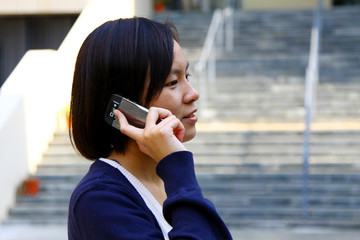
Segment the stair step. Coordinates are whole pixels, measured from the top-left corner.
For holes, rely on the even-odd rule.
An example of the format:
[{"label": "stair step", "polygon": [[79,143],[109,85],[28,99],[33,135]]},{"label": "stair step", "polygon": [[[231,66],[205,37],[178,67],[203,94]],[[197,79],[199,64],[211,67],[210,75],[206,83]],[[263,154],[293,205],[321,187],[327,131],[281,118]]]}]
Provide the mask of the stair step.
[{"label": "stair step", "polygon": [[[268,173],[260,174],[251,173],[235,174],[207,174],[199,175],[198,178],[199,182],[213,184],[218,184],[225,183],[229,184],[232,183],[241,185],[242,182],[247,181],[253,181],[256,183],[266,184],[266,182],[272,183],[274,181],[277,183],[281,182],[286,183],[290,181],[297,183],[302,183],[302,177],[303,177],[301,173],[296,174],[292,173],[284,173],[280,171],[272,174]],[[348,175],[333,173],[335,174],[324,173],[326,174],[311,174],[308,176],[308,180],[315,183],[318,182],[324,182],[344,184],[356,184],[360,183],[360,173],[354,174],[346,174]],[[273,186],[276,187],[276,185]]]},{"label": "stair step", "polygon": [[56,157],[54,158],[49,158],[49,163],[43,164],[38,165],[38,168],[37,173],[43,175],[60,175],[66,174],[72,176],[77,176],[80,174],[85,174],[88,172],[90,165],[88,164],[79,164],[69,163],[71,164],[66,163],[62,164],[60,163],[56,163],[57,160],[63,158],[61,157]]},{"label": "stair step", "polygon": [[304,220],[300,218],[296,219],[286,220],[282,219],[255,219],[257,220],[245,219],[230,218],[225,221],[228,227],[235,229],[272,229],[270,230],[277,229],[295,229],[300,228],[298,229],[307,228],[314,229],[318,228],[323,230],[326,229],[330,229],[332,230],[337,229],[342,231],[351,230],[357,231],[360,227],[359,221],[357,219],[353,220],[343,220],[345,219],[339,220],[335,219],[335,220],[330,219],[312,220],[313,219]]},{"label": "stair step", "polygon": [[[270,155],[284,154],[284,156],[291,155],[301,155],[303,152],[302,140],[297,142],[289,143],[280,142],[280,143],[268,143],[263,144],[259,143],[239,143],[241,144],[233,143],[229,144],[218,142],[212,144],[208,143],[199,143],[187,144],[188,150],[192,152],[196,155],[241,155],[241,156],[250,154],[255,155]],[[335,143],[331,144],[312,144],[311,153],[314,156],[326,155],[330,154],[334,156],[353,155],[360,155],[360,143],[342,143],[340,144]],[[65,147],[62,148],[52,149],[45,155],[55,157],[60,155],[71,156],[71,152]],[[59,165],[59,167],[74,168],[80,167],[81,168],[90,166],[86,163],[77,163],[65,162],[65,159],[63,165]],[[49,163],[42,163],[41,166],[46,167]]]},{"label": "stair step", "polygon": [[51,217],[52,216],[62,216],[66,217],[68,213],[68,205],[61,206],[57,205],[56,206],[52,205],[49,206],[45,205],[38,206],[33,204],[29,206],[23,205],[24,204],[19,204],[14,208],[10,209],[9,214],[12,216],[16,217],[39,218],[43,216]]},{"label": "stair step", "polygon": [[21,216],[11,216],[2,222],[2,224],[7,225],[39,225],[43,226],[58,225],[66,225],[67,223],[67,216],[65,216],[61,215],[61,216],[52,215],[50,216],[25,216],[27,217]]},{"label": "stair step", "polygon": [[71,193],[74,188],[75,188],[75,184],[73,184],[72,189],[72,190],[71,190],[67,192],[62,191],[60,192],[51,192],[53,193],[45,192],[40,192],[38,195],[34,196],[23,196],[18,198],[17,201],[18,204],[30,204],[35,205],[41,204],[42,206],[55,204],[56,205],[68,205]]},{"label": "stair step", "polygon": [[[243,174],[248,173],[259,174],[274,173],[279,172],[297,174],[302,173],[303,169],[303,162],[293,163],[288,162],[284,163],[274,164],[268,162],[266,163],[250,163],[230,164],[216,163],[210,164],[204,163],[196,163],[195,167],[197,175],[208,174]],[[346,163],[322,164],[320,163],[316,164],[310,163],[309,174],[315,174],[334,173],[347,175],[350,174],[359,173],[360,169],[359,164]]]},{"label": "stair step", "polygon": [[[303,198],[301,195],[297,196],[263,196],[243,196],[240,194],[237,195],[233,194],[229,194],[225,196],[213,195],[209,194],[205,191],[205,196],[214,203],[217,208],[248,207],[255,207],[261,209],[271,206],[275,209],[276,208],[295,207],[302,208],[303,204]],[[349,209],[358,209],[360,205],[360,197],[342,197],[332,196],[334,197],[316,196],[313,195],[308,198],[309,202],[309,206],[313,208],[318,207],[335,207]]]}]

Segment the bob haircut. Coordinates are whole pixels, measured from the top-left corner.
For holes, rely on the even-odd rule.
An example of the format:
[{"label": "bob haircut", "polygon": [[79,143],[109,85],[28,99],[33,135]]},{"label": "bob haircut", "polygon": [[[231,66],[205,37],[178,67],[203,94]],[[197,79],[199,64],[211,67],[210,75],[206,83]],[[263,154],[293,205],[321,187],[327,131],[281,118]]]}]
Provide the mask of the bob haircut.
[{"label": "bob haircut", "polygon": [[[178,42],[178,35],[175,27],[168,23],[163,24],[144,18],[136,17],[129,19],[120,19],[104,23],[89,34],[79,50],[75,67],[70,106],[70,128],[69,132],[72,144],[86,158],[92,160],[102,157],[108,157],[112,151],[124,153],[130,139],[118,130],[108,125],[104,120],[107,104],[111,94],[118,94],[146,106],[159,95],[171,70],[173,59],[174,40]],[[147,76],[150,80],[146,81]]]}]

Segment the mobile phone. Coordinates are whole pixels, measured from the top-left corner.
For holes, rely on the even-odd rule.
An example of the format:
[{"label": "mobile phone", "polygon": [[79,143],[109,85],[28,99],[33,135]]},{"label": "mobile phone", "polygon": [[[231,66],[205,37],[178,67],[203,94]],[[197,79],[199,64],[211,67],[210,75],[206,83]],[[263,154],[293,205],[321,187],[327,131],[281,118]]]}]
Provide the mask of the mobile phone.
[{"label": "mobile phone", "polygon": [[105,121],[110,125],[119,130],[120,128],[119,122],[114,114],[114,110],[117,109],[121,111],[125,116],[130,124],[136,127],[141,128],[145,127],[146,118],[148,113],[148,109],[128,99],[116,94],[112,94],[109,101],[106,112],[105,117]]}]

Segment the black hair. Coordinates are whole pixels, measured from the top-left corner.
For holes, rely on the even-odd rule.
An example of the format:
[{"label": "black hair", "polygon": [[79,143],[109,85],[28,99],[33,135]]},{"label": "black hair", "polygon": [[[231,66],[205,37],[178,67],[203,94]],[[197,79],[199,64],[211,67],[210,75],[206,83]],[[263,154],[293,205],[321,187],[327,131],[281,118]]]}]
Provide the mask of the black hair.
[{"label": "black hair", "polygon": [[146,106],[159,95],[171,70],[173,58],[174,40],[179,41],[175,26],[168,23],[163,24],[144,18],[135,17],[130,19],[121,19],[107,22],[98,27],[86,38],[79,51],[75,67],[70,106],[70,135],[72,143],[85,158],[93,160],[102,157],[107,157],[114,151],[121,153],[125,152],[129,139],[118,130],[105,123],[104,118],[107,104],[111,94],[115,93]]}]

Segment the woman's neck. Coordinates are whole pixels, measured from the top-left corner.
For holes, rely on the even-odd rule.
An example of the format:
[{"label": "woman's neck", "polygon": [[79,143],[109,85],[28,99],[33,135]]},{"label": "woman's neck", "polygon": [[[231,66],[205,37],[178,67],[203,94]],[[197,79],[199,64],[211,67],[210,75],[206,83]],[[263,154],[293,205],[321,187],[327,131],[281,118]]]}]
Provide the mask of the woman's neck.
[{"label": "woman's neck", "polygon": [[157,177],[156,170],[156,166],[157,166],[156,162],[147,155],[140,151],[138,146],[135,141],[130,140],[130,141],[126,149],[125,154],[121,154],[116,152],[112,152],[112,153],[108,158],[114,159],[117,161],[126,169],[133,175],[140,180],[150,181],[156,177]]},{"label": "woman's neck", "polygon": [[151,158],[147,155],[142,152],[135,141],[130,140],[130,141],[124,155],[114,151],[108,158],[113,159],[117,161],[128,171],[140,181],[153,195],[159,202],[161,205],[166,198],[166,194],[164,189],[164,185],[162,180],[156,173],[156,169],[157,163]]}]

